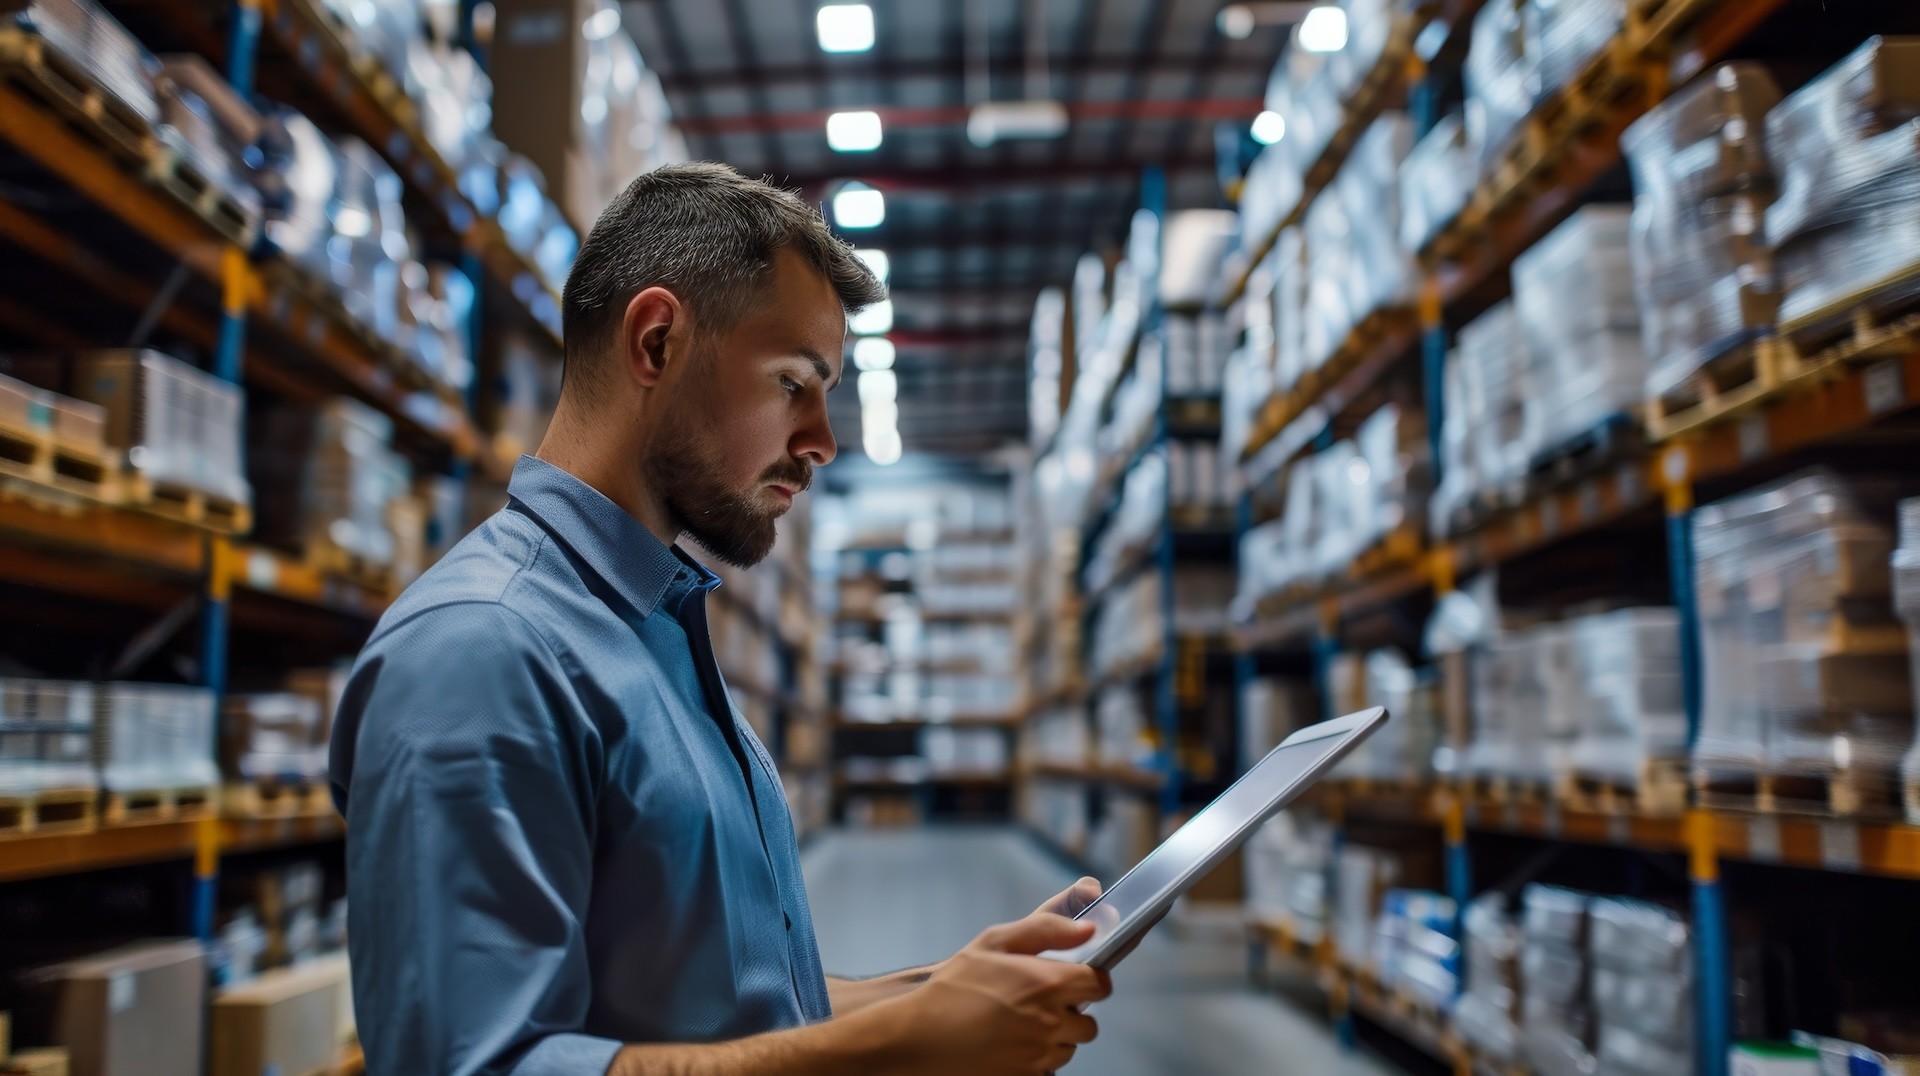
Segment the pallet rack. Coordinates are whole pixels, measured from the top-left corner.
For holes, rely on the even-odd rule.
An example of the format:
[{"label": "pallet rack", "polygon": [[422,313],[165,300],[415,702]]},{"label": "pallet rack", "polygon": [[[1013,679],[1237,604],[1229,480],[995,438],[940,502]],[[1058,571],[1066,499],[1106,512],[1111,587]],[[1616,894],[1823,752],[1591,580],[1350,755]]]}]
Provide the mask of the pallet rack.
[{"label": "pallet rack", "polygon": [[[1319,677],[1347,629],[1413,601],[1437,598],[1471,573],[1542,555],[1561,543],[1635,525],[1659,529],[1666,543],[1672,602],[1681,615],[1682,663],[1689,730],[1699,729],[1702,680],[1689,548],[1697,492],[1725,493],[1777,471],[1790,456],[1888,427],[1920,409],[1920,335],[1909,322],[1872,322],[1816,356],[1798,356],[1803,376],[1699,422],[1650,426],[1657,443],[1646,457],[1560,482],[1483,513],[1406,565],[1361,572],[1269,600],[1235,632],[1241,684],[1253,679],[1259,656],[1305,646]],[[1639,0],[1615,40],[1563,89],[1540,100],[1505,159],[1421,254],[1418,318],[1385,331],[1354,332],[1337,369],[1264,403],[1240,466],[1244,489],[1259,491],[1391,376],[1416,370],[1437,448],[1449,330],[1498,300],[1515,257],[1574,211],[1597,178],[1620,162],[1619,135],[1629,124],[1777,14],[1785,0]],[[1477,835],[1504,834],[1574,846],[1608,846],[1684,858],[1690,880],[1699,1026],[1695,1059],[1704,1074],[1725,1073],[1731,1030],[1727,896],[1721,863],[1738,861],[1920,881],[1920,827],[1885,819],[1745,812],[1694,805],[1668,815],[1576,810],[1553,800],[1493,799],[1471,785],[1435,782],[1411,790],[1330,786],[1319,801],[1340,827],[1349,819],[1435,830],[1444,850],[1445,890],[1463,906],[1474,893],[1469,844]],[[1355,1010],[1463,1073],[1497,1070],[1445,1031],[1427,1026],[1379,994],[1363,1002],[1353,974],[1328,953],[1294,952],[1318,960],[1334,1017],[1347,1037]],[[1431,126],[1441,86],[1432,76],[1411,81],[1407,90],[1421,129]],[[1219,305],[1237,300],[1269,237],[1228,274]],[[1380,111],[1377,99],[1350,102],[1347,123],[1365,125]],[[1241,501],[1240,531],[1253,523],[1252,495]],[[1311,183],[1289,219],[1300,217],[1318,189]],[[1262,949],[1290,947],[1270,927]],[[1454,14],[1469,20],[1480,5],[1469,2]]]}]

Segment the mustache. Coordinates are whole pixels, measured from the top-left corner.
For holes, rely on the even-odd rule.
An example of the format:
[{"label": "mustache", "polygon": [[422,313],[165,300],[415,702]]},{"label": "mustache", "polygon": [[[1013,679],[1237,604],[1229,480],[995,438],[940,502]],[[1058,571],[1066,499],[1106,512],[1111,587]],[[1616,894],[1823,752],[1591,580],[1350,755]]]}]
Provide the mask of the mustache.
[{"label": "mustache", "polygon": [[789,461],[769,468],[762,476],[762,483],[778,484],[790,488],[797,493],[804,492],[810,487],[812,476],[812,466],[796,461]]}]

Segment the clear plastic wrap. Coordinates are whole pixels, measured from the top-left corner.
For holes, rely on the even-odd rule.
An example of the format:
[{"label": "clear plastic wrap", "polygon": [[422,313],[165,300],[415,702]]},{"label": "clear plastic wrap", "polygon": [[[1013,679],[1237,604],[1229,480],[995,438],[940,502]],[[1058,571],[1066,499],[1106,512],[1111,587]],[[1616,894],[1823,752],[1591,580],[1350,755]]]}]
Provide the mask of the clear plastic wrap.
[{"label": "clear plastic wrap", "polygon": [[299,548],[311,548],[322,542],[377,566],[394,563],[395,541],[386,516],[392,500],[407,495],[411,485],[408,464],[391,447],[392,419],[354,399],[334,398],[317,408],[274,408],[256,417],[254,447],[249,459],[250,470],[261,490],[258,532],[264,539]]},{"label": "clear plastic wrap", "polygon": [[1369,652],[1362,658],[1349,653],[1337,655],[1328,667],[1335,710],[1343,714],[1373,706],[1384,706],[1395,716],[1339,763],[1334,772],[1339,775],[1384,780],[1415,781],[1430,776],[1439,723],[1431,704],[1431,692],[1424,690],[1419,674],[1397,650],[1383,649]]},{"label": "clear plastic wrap", "polygon": [[1580,708],[1575,687],[1571,638],[1565,625],[1545,624],[1504,634],[1490,642],[1485,660],[1475,664],[1474,696],[1476,700],[1471,738],[1460,762],[1464,774],[1503,777],[1545,784],[1567,769],[1573,744],[1578,734]]},{"label": "clear plastic wrap", "polygon": [[1572,767],[1578,773],[1633,784],[1652,760],[1684,759],[1687,748],[1687,721],[1684,709],[1679,652],[1679,620],[1670,608],[1636,608],[1579,618],[1567,624],[1579,706],[1578,731],[1569,751]]},{"label": "clear plastic wrap", "polygon": [[92,76],[100,86],[149,123],[158,123],[161,113],[153,82],[161,69],[158,60],[128,31],[91,0],[32,0],[18,17],[21,24],[33,30],[57,52]]},{"label": "clear plastic wrap", "polygon": [[1479,488],[1499,490],[1525,476],[1539,433],[1534,429],[1540,414],[1526,403],[1534,394],[1535,375],[1528,362],[1526,345],[1514,303],[1501,301],[1458,331],[1450,367],[1458,367],[1463,404],[1457,424],[1452,409],[1446,416],[1447,427],[1462,430]]},{"label": "clear plastic wrap", "polygon": [[1862,292],[1904,280],[1908,291],[1920,289],[1911,279],[1920,227],[1915,209],[1920,203],[1920,72],[1920,38],[1876,37],[1779,104],[1767,117],[1767,141],[1780,178],[1780,195],[1767,212],[1766,237],[1776,253],[1782,284],[1781,322],[1788,324]]},{"label": "clear plastic wrap", "polygon": [[1274,326],[1274,386],[1277,391],[1291,391],[1306,370],[1305,335],[1309,274],[1302,231],[1297,227],[1284,230],[1278,238],[1272,258]]},{"label": "clear plastic wrap", "polygon": [[1416,890],[1391,890],[1384,896],[1374,935],[1374,964],[1382,984],[1441,1008],[1450,1007],[1459,991],[1461,967],[1461,947],[1455,931],[1456,902],[1441,894]]},{"label": "clear plastic wrap", "polygon": [[229,197],[246,209],[257,214],[261,208],[260,195],[251,178],[247,156],[260,135],[263,124],[259,115],[206,61],[196,55],[166,56],[156,86],[165,122],[154,133],[187,160]]},{"label": "clear plastic wrap", "polygon": [[1412,255],[1401,242],[1402,219],[1400,172],[1414,145],[1412,120],[1402,111],[1382,112],[1356,140],[1335,182],[1335,195],[1347,203],[1348,217],[1353,223],[1357,275],[1351,285],[1353,305],[1360,317],[1380,309],[1410,303],[1415,282]]},{"label": "clear plastic wrap", "polygon": [[1416,254],[1464,209],[1473,192],[1479,152],[1460,113],[1450,113],[1438,121],[1409,151],[1400,169],[1399,186],[1400,213],[1399,240],[1402,251]]},{"label": "clear plastic wrap", "polygon": [[1465,989],[1454,1011],[1455,1030],[1465,1041],[1487,1055],[1503,1060],[1513,1060],[1518,1052],[1521,931],[1506,909],[1506,896],[1496,891],[1479,896],[1469,903],[1461,919],[1466,958]]},{"label": "clear plastic wrap", "polygon": [[230,777],[241,780],[284,779],[315,780],[327,775],[326,719],[320,701],[309,695],[286,692],[232,695],[226,699],[220,729],[223,771]]},{"label": "clear plastic wrap", "polygon": [[1849,482],[1817,469],[1701,509],[1695,515],[1693,539],[1704,670],[1703,716],[1693,758],[1697,770],[1710,774],[1845,777],[1869,784],[1889,779],[1914,740],[1914,714],[1906,637],[1894,620],[1888,568],[1893,536],[1872,510],[1880,492],[1873,483]]},{"label": "clear plastic wrap", "polygon": [[213,692],[203,688],[157,684],[111,683],[101,688],[102,702],[96,725],[103,787],[117,793],[214,785],[219,778],[215,759],[215,698]]},{"label": "clear plastic wrap", "polygon": [[1500,159],[1537,98],[1540,74],[1528,39],[1524,0],[1489,0],[1474,18],[1468,53],[1462,70],[1465,93],[1464,118],[1467,137],[1478,153],[1481,173],[1491,172],[1493,163]]},{"label": "clear plastic wrap", "polygon": [[1282,113],[1288,115],[1289,137],[1264,148],[1249,166],[1243,183],[1239,206],[1241,225],[1241,249],[1251,251],[1268,237],[1298,201],[1303,190],[1301,169],[1295,159],[1293,119],[1289,113]]},{"label": "clear plastic wrap", "polygon": [[1529,423],[1538,439],[1531,452],[1549,451],[1618,414],[1634,412],[1644,397],[1647,369],[1628,249],[1630,210],[1623,206],[1588,205],[1514,260],[1514,305],[1525,342],[1535,391],[1528,395],[1527,406],[1537,409],[1539,420]]},{"label": "clear plastic wrap", "polygon": [[1778,102],[1778,91],[1767,70],[1753,63],[1731,63],[1717,68],[1630,126],[1621,141],[1633,177],[1632,258],[1649,368],[1648,394],[1665,394],[1707,362],[1771,329],[1778,305],[1778,288],[1764,234],[1764,219],[1776,182],[1766,154],[1765,115]]},{"label": "clear plastic wrap", "polygon": [[1526,887],[1521,894],[1522,911],[1521,926],[1528,943],[1548,944],[1577,952],[1585,951],[1589,932],[1589,913],[1592,899],[1588,894],[1555,886],[1535,884]]},{"label": "clear plastic wrap", "polygon": [[94,762],[94,733],[97,703],[96,687],[87,683],[24,679],[0,679],[0,795],[27,795],[49,790],[84,790],[97,788],[99,781]]},{"label": "clear plastic wrap", "polygon": [[[1620,971],[1603,965],[1593,968],[1592,995],[1595,1016],[1604,1036],[1607,1029],[1623,1029],[1682,1050],[1692,1041],[1694,978],[1687,972],[1662,974]],[[1597,960],[1602,951],[1595,949]]]},{"label": "clear plastic wrap", "polygon": [[1663,1076],[1690,1071],[1695,1066],[1691,1042],[1676,1044],[1621,1026],[1603,1026],[1598,1033],[1595,1058],[1599,1072],[1605,1076]]},{"label": "clear plastic wrap", "polygon": [[243,470],[243,399],[239,387],[159,351],[143,349],[83,353],[69,360],[47,359],[65,391],[105,409],[107,445],[123,453],[128,467],[153,482],[176,485],[242,504],[252,497]]},{"label": "clear plastic wrap", "polygon": [[1682,978],[1691,974],[1690,931],[1685,917],[1662,905],[1623,898],[1597,897],[1590,899],[1587,910],[1590,949],[1597,966],[1627,973]]},{"label": "clear plastic wrap", "polygon": [[1539,78],[1538,93],[1544,95],[1567,85],[1590,59],[1605,49],[1624,23],[1627,0],[1527,0],[1524,9],[1525,31],[1529,52],[1537,61]]},{"label": "clear plastic wrap", "polygon": [[1402,526],[1417,526],[1420,506],[1425,503],[1430,476],[1428,462],[1429,449],[1423,423],[1406,415],[1397,405],[1387,404],[1362,421],[1353,438],[1359,460],[1365,465],[1364,476],[1350,468],[1349,478],[1358,488],[1355,494],[1363,508],[1358,545],[1364,550]]}]

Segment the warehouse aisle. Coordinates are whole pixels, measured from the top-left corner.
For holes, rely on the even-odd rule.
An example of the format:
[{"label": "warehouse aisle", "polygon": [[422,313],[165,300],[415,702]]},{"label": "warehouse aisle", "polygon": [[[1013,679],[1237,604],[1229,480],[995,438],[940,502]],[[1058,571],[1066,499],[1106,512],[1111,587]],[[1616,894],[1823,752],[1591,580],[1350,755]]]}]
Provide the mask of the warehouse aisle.
[{"label": "warehouse aisle", "polygon": [[[1072,881],[1074,876],[1011,827],[835,831],[824,834],[805,852],[804,865],[825,964],[835,974],[865,975],[946,957],[991,922],[1017,918]],[[1343,1057],[1325,1022],[1247,987],[1244,947],[1234,942],[1179,939],[1164,927],[1115,972],[1115,996],[1097,1009],[1102,1037],[1078,1055],[1071,1070],[1113,1076],[1236,1076],[1254,1072],[1373,1076],[1391,1071],[1366,1057]]]}]

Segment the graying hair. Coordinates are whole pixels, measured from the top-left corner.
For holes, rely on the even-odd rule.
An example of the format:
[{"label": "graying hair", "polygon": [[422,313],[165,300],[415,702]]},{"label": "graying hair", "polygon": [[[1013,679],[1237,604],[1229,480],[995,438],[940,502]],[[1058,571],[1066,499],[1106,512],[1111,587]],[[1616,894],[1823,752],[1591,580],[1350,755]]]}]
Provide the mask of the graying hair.
[{"label": "graying hair", "polygon": [[566,374],[585,373],[591,381],[622,323],[626,306],[634,295],[648,287],[665,287],[691,309],[696,330],[707,337],[730,328],[744,315],[757,287],[767,282],[777,252],[791,248],[829,281],[848,315],[885,298],[886,290],[848,243],[832,234],[819,212],[792,193],[710,161],[666,166],[635,178],[602,212],[581,247],[566,281],[562,311]]}]

